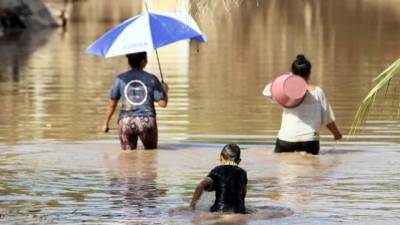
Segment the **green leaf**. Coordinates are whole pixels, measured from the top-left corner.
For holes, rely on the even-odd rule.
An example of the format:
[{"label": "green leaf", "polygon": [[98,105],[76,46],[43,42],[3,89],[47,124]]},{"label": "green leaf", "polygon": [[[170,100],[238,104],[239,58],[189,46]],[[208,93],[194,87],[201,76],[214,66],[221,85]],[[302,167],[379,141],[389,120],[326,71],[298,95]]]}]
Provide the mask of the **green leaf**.
[{"label": "green leaf", "polygon": [[[381,91],[385,88],[385,98],[387,94],[392,80],[392,79],[400,74],[400,57],[373,80],[376,84],[369,92],[362,102],[358,109],[350,130],[349,135],[354,135],[359,128],[364,124],[368,117],[370,111],[375,102],[376,98]],[[400,111],[400,106],[399,108],[398,114]]]}]

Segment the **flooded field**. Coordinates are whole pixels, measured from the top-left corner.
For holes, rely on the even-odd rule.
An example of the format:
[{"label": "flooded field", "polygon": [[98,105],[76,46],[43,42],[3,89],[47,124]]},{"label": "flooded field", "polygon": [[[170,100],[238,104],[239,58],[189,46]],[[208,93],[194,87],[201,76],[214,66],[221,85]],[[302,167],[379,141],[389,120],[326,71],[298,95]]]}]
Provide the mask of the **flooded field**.
[{"label": "flooded field", "polygon": [[[372,85],[371,80],[393,61],[400,57],[400,29],[400,6],[393,0],[375,1],[292,1],[288,0],[244,1],[225,1],[226,4],[201,1],[151,1],[153,10],[190,10],[210,41],[204,44],[182,42],[159,49],[165,79],[170,87],[170,101],[167,109],[158,109],[160,150],[123,152],[119,149],[115,115],[110,134],[99,133],[106,108],[109,88],[114,77],[128,68],[125,57],[104,59],[82,54],[83,50],[101,34],[121,21],[144,10],[143,2],[122,0],[117,3],[104,0],[87,0],[76,3],[71,7],[69,24],[66,29],[47,30],[36,33],[29,32],[15,33],[0,37],[0,137],[0,224],[264,224],[268,222],[276,224],[394,224],[400,222],[400,165],[400,125],[397,115],[397,106],[381,97],[363,129],[356,135],[335,144],[326,129],[322,130],[321,155],[313,156],[298,154],[272,154],[273,146],[280,124],[281,109],[263,97],[261,93],[266,83],[287,69],[297,53],[304,53],[313,65],[311,80],[323,88],[335,112],[338,125],[344,133],[348,132],[358,106]],[[186,209],[196,184],[216,165],[220,149],[227,142],[235,142],[244,148],[242,167],[248,171],[249,183],[246,205],[255,213],[239,217],[213,215],[205,213],[213,200],[212,193],[206,193],[200,203],[199,211],[194,213]],[[149,70],[159,74],[155,54],[149,52]]]}]

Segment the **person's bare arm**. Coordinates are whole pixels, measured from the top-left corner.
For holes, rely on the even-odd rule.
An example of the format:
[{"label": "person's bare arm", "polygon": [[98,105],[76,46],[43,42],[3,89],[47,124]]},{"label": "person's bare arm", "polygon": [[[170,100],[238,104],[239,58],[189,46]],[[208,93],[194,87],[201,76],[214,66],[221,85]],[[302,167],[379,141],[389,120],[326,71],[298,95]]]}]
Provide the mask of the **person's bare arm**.
[{"label": "person's bare arm", "polygon": [[165,98],[158,101],[158,105],[163,108],[166,108],[168,103],[168,97]]},{"label": "person's bare arm", "polygon": [[168,101],[168,92],[169,88],[168,86],[164,81],[163,83],[162,81],[161,86],[163,89],[165,94],[165,98],[161,99],[157,102],[160,107],[165,108],[167,107]]},{"label": "person's bare arm", "polygon": [[110,99],[109,100],[106,114],[102,128],[102,132],[108,133],[107,132],[109,131],[109,123],[118,103],[118,100]]},{"label": "person's bare arm", "polygon": [[193,194],[192,200],[190,206],[192,210],[195,210],[196,206],[196,205],[202,194],[205,189],[213,182],[211,178],[210,177],[206,177],[198,184]]},{"label": "person's bare arm", "polygon": [[342,134],[341,133],[337,127],[335,123],[336,122],[332,122],[326,125],[326,126],[334,136],[335,141],[336,140],[340,140],[342,138]]}]

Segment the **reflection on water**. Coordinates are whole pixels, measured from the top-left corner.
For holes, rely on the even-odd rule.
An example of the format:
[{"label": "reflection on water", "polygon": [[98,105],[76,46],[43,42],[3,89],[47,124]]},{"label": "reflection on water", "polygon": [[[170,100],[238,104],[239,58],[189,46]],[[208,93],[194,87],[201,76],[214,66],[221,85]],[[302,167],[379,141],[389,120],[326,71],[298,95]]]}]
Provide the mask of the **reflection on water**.
[{"label": "reflection on water", "polygon": [[[165,190],[158,188],[156,180],[157,176],[157,151],[140,151],[136,152],[124,153],[119,154],[116,164],[117,168],[116,169],[118,173],[111,180],[110,189],[119,189],[122,191],[111,191],[113,202],[115,204],[115,208],[122,207],[130,208],[130,213],[134,213],[141,217],[156,215],[160,214],[160,210],[157,210],[159,203],[157,199],[165,194]],[[115,162],[109,162],[107,157],[106,159],[111,166],[115,165]],[[121,195],[125,198],[120,200]]]},{"label": "reflection on water", "polygon": [[[217,163],[220,147],[209,143],[248,143],[243,153],[243,167],[248,171],[249,189],[246,201],[249,207],[277,217],[280,209],[293,209],[294,215],[274,219],[275,224],[336,224],[340,222],[355,224],[379,224],[399,221],[399,137],[400,124],[392,114],[393,106],[388,102],[379,102],[362,132],[355,137],[334,146],[328,133],[323,131],[321,156],[311,156],[300,154],[272,154],[271,149],[279,127],[281,110],[260,95],[265,84],[277,75],[288,70],[288,66],[296,54],[303,52],[313,63],[312,81],[322,86],[334,108],[338,124],[344,132],[348,130],[359,103],[370,87],[371,79],[398,57],[400,33],[400,8],[396,1],[347,0],[305,1],[276,0],[262,1],[174,1],[151,1],[151,8],[155,10],[188,9],[197,19],[201,28],[208,36],[209,42],[202,45],[183,42],[164,47],[159,52],[166,80],[170,85],[170,101],[168,109],[158,109],[161,151],[120,152],[116,130],[106,135],[98,132],[105,112],[108,90],[115,75],[126,70],[128,66],[124,57],[104,59],[82,54],[83,50],[102,33],[124,19],[143,11],[144,7],[141,1],[86,0],[77,2],[72,8],[71,21],[66,30],[51,30],[40,33],[18,33],[0,38],[0,180],[0,223],[23,223],[30,220],[42,224],[100,224],[153,223],[188,224],[214,221],[214,217],[205,212],[213,200],[206,195],[202,200],[202,212],[194,213],[186,210],[195,186]],[[253,216],[239,220],[249,224],[265,224],[267,219]],[[150,52],[148,69],[156,73],[158,69],[154,54]],[[49,144],[56,142],[88,141],[92,142],[72,144]]]},{"label": "reflection on water", "polygon": [[[295,55],[301,52],[308,56],[313,64],[312,81],[322,86],[334,108],[339,126],[347,132],[359,103],[370,87],[370,80],[398,56],[398,42],[400,31],[394,29],[400,22],[400,8],[390,0],[379,3],[371,1],[344,1],[339,4],[335,1],[234,1],[230,4],[221,2],[207,3],[203,1],[190,5],[188,1],[151,1],[151,8],[155,10],[190,9],[198,21],[201,28],[209,37],[209,43],[203,44],[181,42],[160,49],[160,58],[167,82],[171,85],[170,102],[168,109],[159,109],[160,141],[188,141],[212,142],[239,141],[243,143],[272,143],[279,127],[281,110],[266,99],[260,94],[265,84],[279,74],[287,70]],[[7,144],[45,142],[63,140],[116,139],[116,134],[104,135],[98,132],[105,110],[108,90],[115,75],[126,70],[128,66],[124,57],[105,59],[82,54],[83,50],[94,40],[109,28],[132,15],[140,13],[144,8],[142,2],[120,1],[116,3],[102,0],[100,5],[98,1],[80,1],[72,7],[71,22],[66,30],[55,30],[37,34],[22,33],[0,39],[0,59],[3,63],[0,69],[0,93],[2,97],[0,117],[0,143]],[[390,103],[381,101],[372,113],[365,130],[355,140],[367,140],[399,142],[398,130],[399,124],[391,113],[396,112]],[[148,69],[158,74],[158,68],[154,54],[150,52]],[[331,141],[329,134],[324,129],[323,141]]]},{"label": "reflection on water", "polygon": [[81,143],[79,144],[59,144],[36,146],[23,145],[0,150],[0,215],[4,216],[0,221],[6,223],[20,223],[24,221],[38,222],[48,224],[111,224],[217,224],[264,224],[273,218],[274,224],[336,224],[340,222],[347,222],[353,224],[381,224],[387,222],[400,221],[399,212],[399,164],[400,156],[397,148],[383,150],[379,148],[364,147],[358,151],[353,148],[325,151],[319,157],[299,153],[291,154],[275,154],[264,149],[272,146],[243,146],[241,167],[248,172],[249,181],[246,205],[253,213],[243,217],[229,217],[206,213],[212,202],[211,193],[205,193],[201,201],[202,205],[197,212],[192,212],[187,209],[194,189],[198,182],[216,165],[221,145],[162,144],[160,150],[123,152],[119,151],[118,146],[112,143]]}]

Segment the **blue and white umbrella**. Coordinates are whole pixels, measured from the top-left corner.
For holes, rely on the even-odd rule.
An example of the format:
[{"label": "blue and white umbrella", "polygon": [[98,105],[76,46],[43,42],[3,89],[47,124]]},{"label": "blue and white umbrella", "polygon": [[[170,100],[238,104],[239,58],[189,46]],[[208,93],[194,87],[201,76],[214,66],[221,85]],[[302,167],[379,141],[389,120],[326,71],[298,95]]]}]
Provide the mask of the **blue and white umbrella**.
[{"label": "blue and white umbrella", "polygon": [[191,39],[200,42],[206,42],[207,40],[206,36],[202,33],[193,18],[187,12],[146,12],[138,16],[133,17],[123,22],[103,35],[86,49],[85,53],[105,57],[109,57],[121,55],[125,55],[131,53],[155,50],[161,47],[174,42],[182,40]]}]

